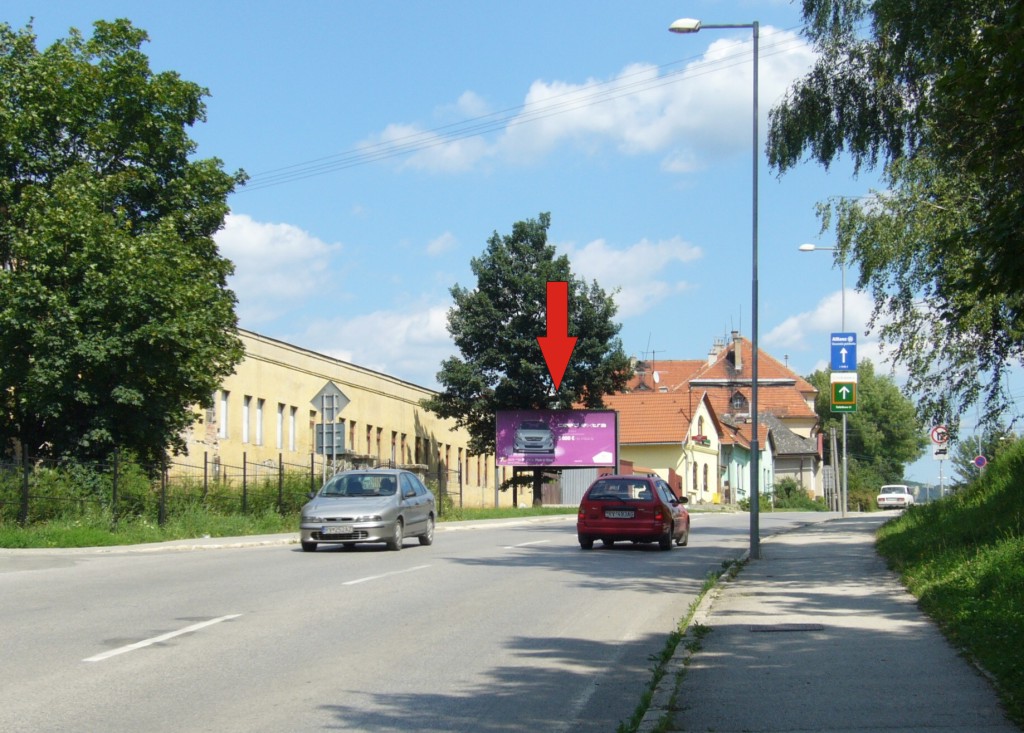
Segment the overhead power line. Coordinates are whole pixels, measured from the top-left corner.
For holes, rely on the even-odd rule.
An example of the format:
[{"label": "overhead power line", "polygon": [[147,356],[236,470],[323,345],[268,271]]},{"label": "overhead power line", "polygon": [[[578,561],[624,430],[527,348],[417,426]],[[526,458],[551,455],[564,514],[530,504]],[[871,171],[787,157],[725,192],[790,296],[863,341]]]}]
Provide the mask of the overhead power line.
[{"label": "overhead power line", "polygon": [[[350,168],[408,155],[458,141],[584,109],[671,84],[675,84],[687,79],[715,73],[749,62],[750,50],[688,68],[677,68],[699,57],[695,56],[654,67],[656,73],[652,78],[649,68],[607,81],[596,82],[556,95],[542,104],[519,105],[484,115],[410,134],[390,140],[371,143],[337,153],[253,174],[239,193],[270,188]],[[804,42],[796,38],[790,37],[773,43],[761,44],[760,58],[765,58],[784,53]]]}]

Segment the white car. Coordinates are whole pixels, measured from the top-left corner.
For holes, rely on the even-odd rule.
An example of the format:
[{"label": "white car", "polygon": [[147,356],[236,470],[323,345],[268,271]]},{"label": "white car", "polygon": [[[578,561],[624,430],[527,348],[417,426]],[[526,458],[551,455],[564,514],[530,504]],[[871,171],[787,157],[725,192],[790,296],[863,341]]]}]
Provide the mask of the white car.
[{"label": "white car", "polygon": [[882,486],[876,500],[880,509],[899,508],[906,508],[914,504],[914,497],[907,485],[887,485]]}]

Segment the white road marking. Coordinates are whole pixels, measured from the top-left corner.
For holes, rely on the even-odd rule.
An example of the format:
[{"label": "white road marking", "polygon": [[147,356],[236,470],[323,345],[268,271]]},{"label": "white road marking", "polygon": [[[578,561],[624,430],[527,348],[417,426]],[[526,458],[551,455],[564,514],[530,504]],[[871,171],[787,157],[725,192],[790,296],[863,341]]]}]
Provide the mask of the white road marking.
[{"label": "white road marking", "polygon": [[534,541],[522,543],[515,545],[505,546],[504,550],[505,549],[514,549],[520,547],[525,547],[527,546],[541,544],[550,542],[550,540],[540,540],[538,541]]},{"label": "white road marking", "polygon": [[176,631],[170,632],[89,657],[82,661],[87,662],[96,662],[105,660],[109,658],[168,640],[184,634],[193,632],[212,625],[240,617],[243,614],[231,614],[195,624]]},{"label": "white road marking", "polygon": [[370,576],[342,583],[342,585],[353,585],[384,578],[400,574],[411,572],[428,568],[431,565],[421,565],[404,570],[385,573],[380,575]]}]

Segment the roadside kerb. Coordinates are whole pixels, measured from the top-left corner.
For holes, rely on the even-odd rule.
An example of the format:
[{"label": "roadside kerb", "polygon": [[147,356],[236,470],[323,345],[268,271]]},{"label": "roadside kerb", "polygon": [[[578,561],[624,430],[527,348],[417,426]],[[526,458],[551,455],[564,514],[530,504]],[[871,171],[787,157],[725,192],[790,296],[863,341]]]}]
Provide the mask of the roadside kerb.
[{"label": "roadside kerb", "polygon": [[713,585],[704,592],[690,616],[673,655],[665,664],[663,674],[652,693],[650,704],[636,729],[636,733],[653,733],[670,720],[678,690],[682,683],[686,668],[691,657],[700,650],[690,646],[687,641],[692,638],[691,629],[707,625],[714,602],[721,591],[721,583],[733,581],[749,558],[749,547],[736,558],[731,561],[723,573],[714,580]]}]

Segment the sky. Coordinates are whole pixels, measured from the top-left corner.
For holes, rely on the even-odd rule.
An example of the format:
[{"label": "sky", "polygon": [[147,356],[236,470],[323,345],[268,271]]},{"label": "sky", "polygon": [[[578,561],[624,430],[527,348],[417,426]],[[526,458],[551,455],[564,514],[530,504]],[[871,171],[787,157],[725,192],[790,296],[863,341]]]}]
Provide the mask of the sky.
[{"label": "sky", "polygon": [[[509,234],[514,223],[551,212],[549,242],[570,259],[574,274],[615,293],[624,351],[647,360],[699,359],[734,330],[751,337],[753,268],[752,30],[708,29],[687,36],[667,32],[670,22],[684,16],[710,24],[760,23],[758,146],[758,334],[760,347],[803,376],[829,365],[832,332],[856,331],[858,358],[871,358],[879,374],[888,372],[876,338],[866,331],[872,300],[853,288],[856,272],[847,270],[844,324],[842,274],[829,251],[799,252],[800,243],[831,247],[830,232],[821,233],[815,205],[833,197],[863,196],[880,186],[871,171],[855,177],[847,159],[826,170],[810,161],[781,176],[768,168],[764,152],[768,112],[813,62],[813,50],[801,36],[800,4],[786,0],[558,0],[485,3],[478,0],[356,0],[228,3],[215,0],[4,0],[0,20],[21,28],[31,20],[41,47],[66,36],[72,26],[88,34],[94,21],[126,17],[151,36],[144,49],[154,71],[172,70],[209,90],[206,121],[191,130],[199,158],[219,157],[227,171],[245,170],[251,180],[230,197],[231,212],[215,241],[236,268],[230,284],[237,297],[240,327],[435,389],[440,361],[457,352],[445,327],[452,285],[475,286],[470,264],[494,233]],[[938,462],[929,454],[906,472],[913,481],[938,481]]]}]

